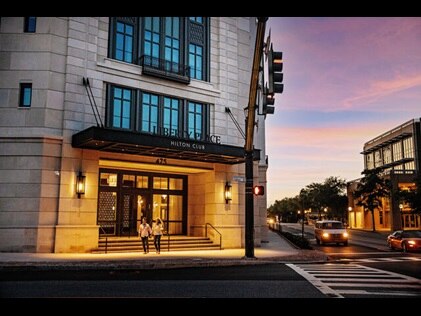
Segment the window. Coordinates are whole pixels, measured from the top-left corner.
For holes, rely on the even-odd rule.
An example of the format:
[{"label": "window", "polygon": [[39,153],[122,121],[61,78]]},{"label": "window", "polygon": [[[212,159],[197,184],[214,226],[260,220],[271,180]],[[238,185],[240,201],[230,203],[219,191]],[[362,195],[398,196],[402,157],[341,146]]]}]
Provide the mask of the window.
[{"label": "window", "polygon": [[133,97],[134,91],[133,90],[120,87],[114,86],[111,89],[111,108],[110,106],[111,114],[111,127],[117,128],[128,129],[132,129],[132,111],[133,107],[132,105],[133,101]]},{"label": "window", "polygon": [[113,173],[100,173],[100,186],[105,186],[116,187],[117,185],[117,174]]},{"label": "window", "polygon": [[156,189],[168,189],[168,178],[164,177],[153,177],[153,188]]},{"label": "window", "polygon": [[203,76],[202,66],[203,60],[203,50],[201,46],[193,44],[189,44],[189,58],[190,74],[192,78],[202,80]]},{"label": "window", "polygon": [[191,77],[198,80],[208,80],[207,61],[208,58],[206,53],[208,44],[207,42],[208,38],[207,29],[207,22],[206,18],[202,17],[190,17],[188,25],[188,60],[190,68]]},{"label": "window", "polygon": [[128,24],[120,22],[117,22],[116,39],[116,48],[115,57],[117,60],[121,60],[127,62],[132,62],[133,58],[133,35],[134,31],[132,26]]},{"label": "window", "polygon": [[188,102],[188,132],[189,138],[198,140],[202,140],[203,138],[203,119],[204,113],[203,108],[203,104],[191,102]]},{"label": "window", "polygon": [[[165,78],[184,83],[190,83],[190,77],[200,80],[208,80],[209,74],[209,46],[208,41],[209,35],[208,18],[202,17],[115,17],[110,19],[109,52],[109,57],[129,63],[140,64],[142,68],[142,74]],[[187,65],[191,67],[190,71]]]},{"label": "window", "polygon": [[164,59],[170,63],[166,63],[166,70],[176,73],[180,72],[179,71],[180,57],[180,17],[166,17],[165,26],[165,46]]},{"label": "window", "polygon": [[404,158],[414,158],[414,154],[413,139],[414,138],[410,137],[403,140],[403,154]]},{"label": "window", "polygon": [[20,92],[19,107],[27,107],[25,108],[31,107],[32,91],[32,83],[21,83],[20,86]]},{"label": "window", "polygon": [[147,93],[143,93],[142,100],[142,114],[141,131],[151,133],[157,133],[158,123],[158,96],[153,94]]},{"label": "window", "polygon": [[398,143],[393,143],[392,147],[393,153],[393,160],[394,162],[398,161],[402,159],[402,143],[400,142],[396,142]]},{"label": "window", "polygon": [[125,129],[147,133],[173,137],[200,140],[206,140],[206,136],[209,129],[209,105],[201,103],[185,100],[163,95],[159,95],[139,90],[137,91],[119,86],[109,85],[108,90],[107,123],[109,127]]},{"label": "window", "polygon": [[28,33],[32,33],[36,32],[36,17],[25,17],[24,20],[24,32]]},{"label": "window", "polygon": [[[160,58],[160,41],[161,43],[160,34],[160,17],[144,17],[144,37],[143,54],[155,58]],[[157,60],[154,61],[157,62]]]},{"label": "window", "polygon": [[368,170],[373,169],[374,169],[374,166],[373,153],[370,153],[366,155],[366,167]]},{"label": "window", "polygon": [[110,21],[110,40],[114,44],[110,46],[109,56],[114,59],[130,63],[134,63],[136,60],[137,37],[138,19],[135,17],[120,17],[114,18]]},{"label": "window", "polygon": [[177,136],[179,128],[179,100],[174,98],[164,97],[164,101],[163,122],[163,126],[165,135],[173,136]]},{"label": "window", "polygon": [[378,150],[374,152],[374,159],[375,167],[377,168],[382,166],[382,161],[381,152],[382,151]]},{"label": "window", "polygon": [[391,147],[390,145],[383,148],[383,162],[384,164],[388,164],[392,162],[392,156]]},{"label": "window", "polygon": [[405,163],[405,170],[415,170],[415,166],[414,161],[410,161],[412,162]]},{"label": "window", "polygon": [[148,176],[137,176],[136,179],[137,179],[137,183],[136,187],[139,188],[148,188]]}]

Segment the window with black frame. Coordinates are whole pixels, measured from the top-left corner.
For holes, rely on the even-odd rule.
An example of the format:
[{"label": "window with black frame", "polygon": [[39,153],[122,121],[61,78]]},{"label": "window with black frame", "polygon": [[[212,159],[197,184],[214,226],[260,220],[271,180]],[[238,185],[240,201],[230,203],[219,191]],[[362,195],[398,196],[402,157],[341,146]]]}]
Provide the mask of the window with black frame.
[{"label": "window with black frame", "polygon": [[148,92],[115,85],[108,85],[107,94],[108,92],[107,119],[108,127],[131,130],[151,134],[181,138],[199,140],[205,140],[207,134],[209,130],[209,105],[202,103]]},{"label": "window with black frame", "polygon": [[117,17],[110,19],[110,41],[111,43],[109,53],[109,57],[117,60],[130,63],[136,63],[137,47],[137,41],[138,17]]},{"label": "window with black frame", "polygon": [[134,95],[135,91],[131,89],[117,86],[110,86],[108,91],[109,95],[109,103],[108,110],[109,116],[107,121],[110,127],[124,129],[133,129]]},{"label": "window with black frame", "polygon": [[209,81],[209,19],[205,17],[110,17],[109,57],[120,61],[142,65],[142,74],[154,76],[189,84],[191,78],[198,80]]}]

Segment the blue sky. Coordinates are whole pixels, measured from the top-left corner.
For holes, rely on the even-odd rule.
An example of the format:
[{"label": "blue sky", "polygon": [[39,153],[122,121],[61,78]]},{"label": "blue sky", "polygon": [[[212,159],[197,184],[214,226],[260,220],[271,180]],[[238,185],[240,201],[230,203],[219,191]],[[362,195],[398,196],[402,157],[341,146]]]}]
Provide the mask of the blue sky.
[{"label": "blue sky", "polygon": [[266,121],[266,145],[269,158],[268,183],[268,206],[276,200],[297,195],[300,189],[313,182],[323,182],[328,176],[336,176],[346,180],[352,180],[360,177],[363,166],[363,157],[360,153],[365,142],[411,119],[421,117],[421,17],[361,17],[321,18],[269,17],[266,30],[271,29],[271,39],[275,51],[283,51],[284,93],[276,96],[274,115],[268,115]]}]

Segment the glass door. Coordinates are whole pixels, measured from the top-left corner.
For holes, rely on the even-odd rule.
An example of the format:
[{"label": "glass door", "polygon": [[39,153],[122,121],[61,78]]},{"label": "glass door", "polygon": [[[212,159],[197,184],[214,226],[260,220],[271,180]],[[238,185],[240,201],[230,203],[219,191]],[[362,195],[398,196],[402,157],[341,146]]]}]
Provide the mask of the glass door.
[{"label": "glass door", "polygon": [[142,217],[146,216],[148,224],[150,221],[150,205],[149,201],[148,194],[124,193],[122,195],[121,207],[118,216],[117,227],[117,231],[119,232],[118,236],[135,236],[138,234],[137,229],[141,221]]},{"label": "glass door", "polygon": [[183,230],[183,196],[176,195],[160,194],[153,194],[153,206],[152,215],[154,221],[158,216],[163,222],[165,231],[172,235],[177,235],[186,234]]}]

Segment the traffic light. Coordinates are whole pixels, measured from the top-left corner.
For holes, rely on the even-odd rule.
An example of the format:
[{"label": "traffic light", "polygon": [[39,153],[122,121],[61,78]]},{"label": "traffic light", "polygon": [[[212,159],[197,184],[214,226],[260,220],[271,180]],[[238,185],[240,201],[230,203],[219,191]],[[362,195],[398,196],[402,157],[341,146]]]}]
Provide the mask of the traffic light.
[{"label": "traffic light", "polygon": [[263,115],[270,114],[274,114],[274,110],[275,94],[283,92],[283,85],[282,83],[283,79],[283,75],[282,71],[283,69],[283,65],[282,52],[274,52],[271,44],[270,48],[267,53],[268,63],[268,85],[264,87],[263,92],[263,96],[262,109]]},{"label": "traffic light", "polygon": [[266,86],[264,90],[265,92],[263,96],[263,100],[262,109],[263,115],[270,114],[274,114],[275,107],[273,106],[275,101],[274,94],[269,94],[267,93],[268,89]]},{"label": "traffic light", "polygon": [[256,195],[264,195],[264,186],[258,185],[256,186],[254,186],[253,189],[253,194]]},{"label": "traffic light", "polygon": [[268,90],[268,94],[283,93],[283,75],[282,71],[283,69],[283,65],[282,52],[273,52],[272,44],[268,53],[268,79],[269,85]]}]

